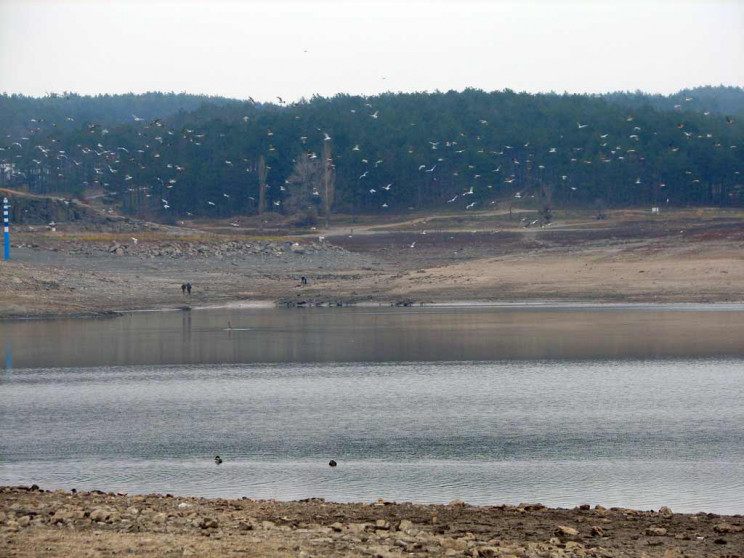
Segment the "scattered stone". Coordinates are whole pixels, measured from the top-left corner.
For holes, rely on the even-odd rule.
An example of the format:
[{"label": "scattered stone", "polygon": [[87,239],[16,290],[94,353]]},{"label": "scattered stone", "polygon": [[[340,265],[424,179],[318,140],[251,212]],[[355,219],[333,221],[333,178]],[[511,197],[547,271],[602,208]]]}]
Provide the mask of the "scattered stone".
[{"label": "scattered stone", "polygon": [[599,526],[594,525],[596,526],[592,526],[591,531],[591,535],[595,537],[604,537],[605,535],[604,530]]},{"label": "scattered stone", "polygon": [[566,526],[558,525],[555,531],[556,536],[572,537],[576,536],[580,533],[577,529],[570,527]]},{"label": "scattered stone", "polygon": [[646,528],[645,533],[648,536],[663,536],[667,535],[667,529],[659,527],[650,527]]},{"label": "scattered stone", "polygon": [[216,529],[219,527],[219,523],[216,519],[212,518],[208,518],[204,517],[206,518],[201,518],[198,522],[198,526],[203,529]]},{"label": "scattered stone", "polygon": [[744,531],[744,527],[739,526],[735,526],[729,523],[719,523],[714,526],[713,529],[716,532],[721,534],[732,533],[738,533]]}]

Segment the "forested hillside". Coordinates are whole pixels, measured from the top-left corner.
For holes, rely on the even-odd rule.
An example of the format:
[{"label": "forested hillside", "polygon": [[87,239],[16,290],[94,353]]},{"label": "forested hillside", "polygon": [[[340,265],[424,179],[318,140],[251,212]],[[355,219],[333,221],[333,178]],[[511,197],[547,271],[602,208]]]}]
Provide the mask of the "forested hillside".
[{"label": "forested hillside", "polygon": [[497,203],[537,203],[548,220],[550,207],[744,205],[744,89],[705,87],[667,97],[630,93],[598,95],[538,94],[479,91],[389,94],[372,97],[342,95],[277,105],[193,96],[158,94],[92,97],[61,96],[36,99],[13,96],[0,98],[0,129],[5,139],[0,152],[0,185],[38,193],[65,192],[80,194],[92,188],[103,189],[127,211],[165,220],[181,216],[224,216],[274,211],[310,219],[327,212],[393,212],[422,208],[481,209]]}]

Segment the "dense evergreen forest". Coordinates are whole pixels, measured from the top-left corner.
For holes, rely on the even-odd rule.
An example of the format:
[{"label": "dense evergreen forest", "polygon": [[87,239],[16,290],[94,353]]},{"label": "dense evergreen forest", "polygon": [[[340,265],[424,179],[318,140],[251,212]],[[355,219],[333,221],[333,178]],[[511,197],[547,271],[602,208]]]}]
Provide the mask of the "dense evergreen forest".
[{"label": "dense evergreen forest", "polygon": [[0,95],[0,185],[40,193],[79,195],[100,190],[130,213],[168,221],[185,215],[222,217],[271,211],[297,216],[298,222],[310,222],[330,212],[360,213],[397,212],[413,209],[482,209],[501,203],[535,203],[549,220],[552,207],[687,206],[693,205],[744,206],[744,89],[729,87],[703,87],[668,96],[627,93],[600,95],[539,94],[479,91],[384,94],[372,97],[342,95],[276,104],[189,95],[157,93],[88,97],[65,93],[38,98]]}]

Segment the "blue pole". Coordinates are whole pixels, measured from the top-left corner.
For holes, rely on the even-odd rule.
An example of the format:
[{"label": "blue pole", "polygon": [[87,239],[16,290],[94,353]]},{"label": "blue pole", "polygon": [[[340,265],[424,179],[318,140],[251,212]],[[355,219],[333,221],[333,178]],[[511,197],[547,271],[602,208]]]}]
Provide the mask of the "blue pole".
[{"label": "blue pole", "polygon": [[10,260],[10,251],[9,228],[9,211],[8,198],[4,196],[3,201],[3,216],[4,238],[4,260]]}]

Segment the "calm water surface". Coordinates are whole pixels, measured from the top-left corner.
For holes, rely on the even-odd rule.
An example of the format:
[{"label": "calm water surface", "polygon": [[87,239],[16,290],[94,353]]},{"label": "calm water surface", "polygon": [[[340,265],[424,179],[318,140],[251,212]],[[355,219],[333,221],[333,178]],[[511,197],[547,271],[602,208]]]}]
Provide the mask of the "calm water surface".
[{"label": "calm water surface", "polygon": [[[113,320],[71,320],[0,323],[4,369],[0,378],[0,484],[39,484],[45,487],[161,492],[189,495],[293,499],[318,496],[338,501],[368,501],[381,497],[398,501],[439,502],[460,499],[476,504],[529,501],[564,507],[586,502],[646,508],[668,505],[678,511],[744,512],[744,307],[589,307],[278,309],[218,309],[177,313],[140,313]],[[225,459],[220,467],[211,461],[216,453]],[[326,465],[331,457],[340,463],[334,470]]]}]

